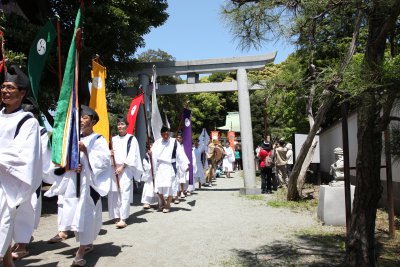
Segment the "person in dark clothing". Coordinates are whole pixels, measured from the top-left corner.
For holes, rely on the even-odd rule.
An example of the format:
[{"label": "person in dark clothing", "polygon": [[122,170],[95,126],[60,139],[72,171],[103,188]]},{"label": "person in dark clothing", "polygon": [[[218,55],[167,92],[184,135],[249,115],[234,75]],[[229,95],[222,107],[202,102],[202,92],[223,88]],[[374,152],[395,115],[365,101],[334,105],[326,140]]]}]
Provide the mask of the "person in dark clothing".
[{"label": "person in dark clothing", "polygon": [[268,142],[264,141],[262,145],[258,155],[260,164],[259,165],[261,173],[261,190],[263,194],[272,194],[272,170],[274,163],[274,156],[272,148],[272,145]]}]

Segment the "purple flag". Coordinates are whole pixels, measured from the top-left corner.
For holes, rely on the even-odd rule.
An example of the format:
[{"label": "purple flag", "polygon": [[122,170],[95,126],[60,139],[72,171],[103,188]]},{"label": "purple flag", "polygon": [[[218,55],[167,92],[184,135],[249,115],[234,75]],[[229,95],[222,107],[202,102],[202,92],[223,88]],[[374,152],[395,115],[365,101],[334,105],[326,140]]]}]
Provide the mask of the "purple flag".
[{"label": "purple flag", "polygon": [[193,166],[192,161],[193,163],[192,154],[192,131],[191,114],[191,110],[185,108],[183,112],[183,135],[182,133],[183,140],[183,144],[185,153],[190,162],[189,167],[189,185],[193,185]]}]

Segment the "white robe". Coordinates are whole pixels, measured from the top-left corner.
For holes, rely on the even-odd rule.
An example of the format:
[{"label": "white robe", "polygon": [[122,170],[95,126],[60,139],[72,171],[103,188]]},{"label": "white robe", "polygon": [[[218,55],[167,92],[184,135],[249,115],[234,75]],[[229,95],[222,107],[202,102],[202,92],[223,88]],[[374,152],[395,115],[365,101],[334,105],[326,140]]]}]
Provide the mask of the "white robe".
[{"label": "white robe", "polygon": [[[119,175],[119,183],[120,187],[119,191],[116,181],[115,173],[113,172],[111,189],[108,195],[108,207],[110,219],[119,218],[126,220],[130,214],[130,203],[133,202],[133,185],[132,181],[133,177],[136,181],[140,181],[143,171],[142,163],[140,157],[140,152],[138,143],[136,138],[129,134],[127,134],[122,137],[118,135],[113,137],[112,140],[116,167],[126,165],[122,174]],[[127,152],[127,144],[130,137],[132,137],[129,152]]]},{"label": "white robe", "polygon": [[16,207],[27,201],[30,201],[33,193],[41,183],[42,165],[42,156],[41,151],[39,125],[36,119],[31,118],[24,122],[20,129],[19,134],[14,138],[17,126],[21,119],[30,113],[20,110],[10,114],[4,114],[4,108],[0,113],[0,139],[3,143],[0,147],[0,257],[3,257],[8,248],[11,243],[16,213]]},{"label": "white robe", "polygon": [[194,146],[192,149],[192,156],[193,174],[193,183],[191,186],[189,183],[189,172],[190,171],[186,172],[186,190],[190,192],[193,192],[195,189],[195,184],[196,180],[195,178],[195,174],[197,171],[197,160],[195,155]]},{"label": "white robe", "polygon": [[[178,191],[180,191],[180,184],[185,184],[184,190],[187,190],[188,184],[187,182],[189,177],[188,176],[188,167],[186,170],[179,168],[177,168],[176,178],[173,184],[173,196],[177,196]],[[188,163],[187,164],[191,163],[187,157],[186,153],[184,152],[184,157],[183,161]],[[184,147],[183,145],[178,143],[178,146],[181,146],[182,150],[184,151]]]},{"label": "white robe", "polygon": [[194,171],[194,183],[196,182],[200,182],[201,184],[205,183],[205,178],[204,167],[201,159],[202,157],[202,155],[206,150],[204,145],[200,145],[196,148],[194,148],[194,154],[196,162],[196,171]]},{"label": "white robe", "polygon": [[[176,138],[169,138],[166,142],[161,138],[155,141],[151,149],[152,153],[153,166],[155,166],[155,186],[158,192],[163,194],[167,196],[172,196],[172,187],[176,174],[172,164],[173,163],[172,156],[174,146]],[[176,168],[182,171],[186,171],[188,166],[188,162],[187,158],[183,149],[184,148],[177,144],[176,153],[176,159],[174,160],[176,163]]]},{"label": "white robe", "polygon": [[93,133],[80,139],[86,146],[88,158],[82,151],[80,154],[80,162],[82,166],[82,170],[80,174],[80,197],[76,197],[77,174],[73,171],[68,171],[57,181],[53,185],[45,195],[50,197],[56,194],[63,196],[63,206],[59,225],[63,226],[65,230],[75,231],[75,236],[81,245],[85,245],[92,244],[97,237],[102,225],[102,207],[100,199],[95,203],[91,195],[91,188],[101,196],[107,195],[111,187],[111,179],[112,171],[110,158],[110,154],[107,142],[102,136]]},{"label": "white robe", "polygon": [[[29,243],[34,230],[37,229],[39,222],[41,214],[42,205],[41,190],[41,184],[32,195],[30,200],[23,203],[18,207],[15,219],[15,224],[14,229],[13,238],[16,243]],[[47,183],[53,183],[53,180],[49,174],[50,170],[51,157],[51,153],[48,142],[49,141],[47,131],[41,133],[42,162],[42,169],[43,171],[42,176],[43,180]],[[42,127],[40,127],[40,130],[45,129]]]},{"label": "white robe", "polygon": [[225,155],[223,161],[223,170],[226,171],[230,172],[233,171],[233,163],[235,158],[234,153],[231,147],[224,147]]},{"label": "white robe", "polygon": [[141,203],[145,204],[154,205],[158,204],[158,196],[154,191],[153,182],[153,178],[151,172],[151,165],[147,154],[147,158],[143,158],[143,166],[144,172],[142,176],[141,181],[144,182]]}]

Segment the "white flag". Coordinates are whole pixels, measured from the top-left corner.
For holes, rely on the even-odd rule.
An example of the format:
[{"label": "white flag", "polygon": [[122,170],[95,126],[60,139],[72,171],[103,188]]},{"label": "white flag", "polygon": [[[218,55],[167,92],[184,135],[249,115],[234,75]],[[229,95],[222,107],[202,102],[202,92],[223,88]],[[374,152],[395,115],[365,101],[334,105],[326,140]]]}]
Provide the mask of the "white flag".
[{"label": "white flag", "polygon": [[199,137],[198,140],[199,140],[199,144],[205,146],[203,147],[207,147],[209,142],[210,138],[205,128],[203,128],[202,132]]},{"label": "white flag", "polygon": [[159,110],[157,102],[156,93],[156,78],[157,80],[155,65],[153,68],[153,75],[152,80],[153,84],[152,93],[152,107],[151,120],[151,124],[154,140],[160,139],[161,137],[161,133],[160,133],[162,126],[162,119]]},{"label": "white flag", "polygon": [[165,122],[166,128],[167,126],[170,130],[171,129],[169,121],[166,113],[165,112],[164,110],[165,118]]}]

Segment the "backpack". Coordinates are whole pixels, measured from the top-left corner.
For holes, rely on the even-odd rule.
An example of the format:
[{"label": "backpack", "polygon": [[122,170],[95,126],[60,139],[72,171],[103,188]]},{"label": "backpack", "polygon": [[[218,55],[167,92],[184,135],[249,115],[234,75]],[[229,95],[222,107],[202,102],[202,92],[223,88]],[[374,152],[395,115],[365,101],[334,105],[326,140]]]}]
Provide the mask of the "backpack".
[{"label": "backpack", "polygon": [[264,160],[265,166],[266,167],[272,167],[273,163],[273,156],[272,151],[270,151],[268,152],[267,150],[267,155]]}]

